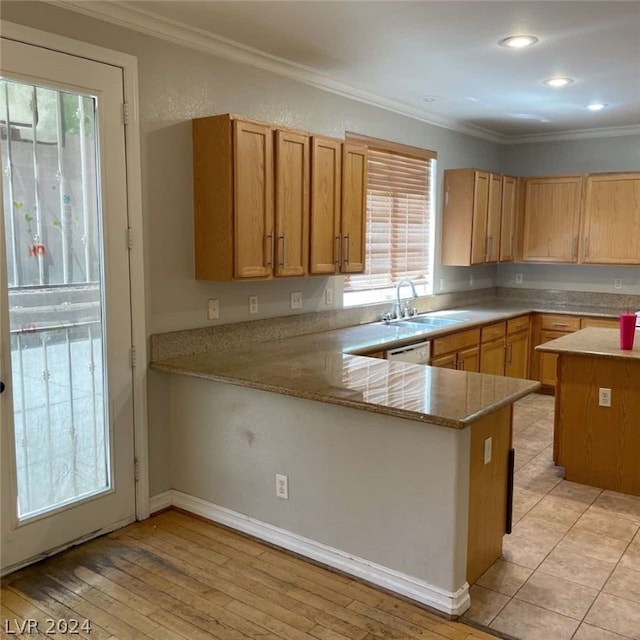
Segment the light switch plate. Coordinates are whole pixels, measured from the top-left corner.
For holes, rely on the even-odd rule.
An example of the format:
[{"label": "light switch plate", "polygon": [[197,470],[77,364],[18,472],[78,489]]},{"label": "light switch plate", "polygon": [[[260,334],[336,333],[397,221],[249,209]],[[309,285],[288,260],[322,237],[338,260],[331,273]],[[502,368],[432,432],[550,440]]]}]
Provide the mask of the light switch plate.
[{"label": "light switch plate", "polygon": [[485,465],[491,462],[492,456],[492,437],[489,437],[484,440],[484,463]]},{"label": "light switch plate", "polygon": [[219,299],[209,299],[208,304],[208,320],[214,320],[219,319]]},{"label": "light switch plate", "polygon": [[333,289],[331,288],[326,288],[325,291],[325,304],[328,305],[332,305],[333,303]]},{"label": "light switch plate", "polygon": [[258,296],[256,295],[251,295],[253,296],[249,296],[249,314],[257,314],[258,312]]},{"label": "light switch plate", "polygon": [[292,310],[297,309],[302,309],[302,292],[292,292],[290,296],[290,306]]},{"label": "light switch plate", "polygon": [[611,407],[611,388],[599,388],[599,406],[604,407]]}]

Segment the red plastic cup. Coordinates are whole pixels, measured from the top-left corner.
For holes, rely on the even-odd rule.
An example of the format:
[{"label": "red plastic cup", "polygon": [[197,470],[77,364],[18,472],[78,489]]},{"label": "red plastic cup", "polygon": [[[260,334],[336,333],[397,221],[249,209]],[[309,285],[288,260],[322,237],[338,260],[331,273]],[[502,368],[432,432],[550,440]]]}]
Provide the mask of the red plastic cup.
[{"label": "red plastic cup", "polygon": [[624,313],[620,315],[620,349],[625,350],[633,350],[634,339],[636,331],[635,327],[636,321],[636,314]]}]

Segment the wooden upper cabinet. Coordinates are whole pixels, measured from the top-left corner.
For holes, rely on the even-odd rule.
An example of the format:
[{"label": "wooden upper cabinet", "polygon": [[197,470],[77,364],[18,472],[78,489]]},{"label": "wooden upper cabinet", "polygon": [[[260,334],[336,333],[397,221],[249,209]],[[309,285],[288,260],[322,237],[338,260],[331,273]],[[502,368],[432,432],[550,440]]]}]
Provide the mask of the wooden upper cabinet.
[{"label": "wooden upper cabinet", "polygon": [[267,125],[236,120],[227,114],[196,119],[192,123],[193,144],[195,277],[201,279],[225,281],[248,278],[268,278],[272,276],[274,229],[273,184],[274,179],[273,148],[273,130]]},{"label": "wooden upper cabinet", "polygon": [[601,264],[640,264],[640,173],[627,173],[623,174],[599,174],[589,175],[586,180],[586,185],[582,243],[582,262]]},{"label": "wooden upper cabinet", "polygon": [[560,177],[536,178],[526,178],[525,187],[523,246],[523,260],[534,262],[578,262],[578,238],[583,180],[582,176],[562,176]]},{"label": "wooden upper cabinet", "polygon": [[271,276],[272,270],[274,233],[273,192],[273,130],[267,126],[233,120],[233,155],[234,201],[233,218],[235,259],[233,278],[257,278]]},{"label": "wooden upper cabinet", "polygon": [[275,185],[275,274],[279,276],[303,276],[307,274],[309,238],[309,192],[310,170],[310,139],[307,135],[281,130],[275,132],[276,140]]},{"label": "wooden upper cabinet", "polygon": [[344,273],[358,273],[364,271],[365,263],[365,237],[367,186],[367,150],[365,146],[348,143],[342,143],[342,194],[341,198],[340,271]]},{"label": "wooden upper cabinet", "polygon": [[498,262],[500,251],[501,217],[503,176],[500,174],[491,173],[489,177],[489,185],[487,211],[487,218],[485,248],[485,262]]},{"label": "wooden upper cabinet", "polygon": [[510,176],[502,176],[501,222],[499,250],[499,262],[509,262],[514,260],[515,254],[516,226],[516,205],[517,201],[518,179]]},{"label": "wooden upper cabinet", "polygon": [[342,143],[337,140],[319,137],[312,137],[311,166],[312,175],[310,225],[310,274],[335,274],[339,269],[339,248],[341,229],[341,219]]},{"label": "wooden upper cabinet", "polygon": [[444,178],[444,203],[442,263],[448,265],[466,266],[498,261],[500,252],[502,197],[502,175],[471,169],[454,169],[445,171]]}]

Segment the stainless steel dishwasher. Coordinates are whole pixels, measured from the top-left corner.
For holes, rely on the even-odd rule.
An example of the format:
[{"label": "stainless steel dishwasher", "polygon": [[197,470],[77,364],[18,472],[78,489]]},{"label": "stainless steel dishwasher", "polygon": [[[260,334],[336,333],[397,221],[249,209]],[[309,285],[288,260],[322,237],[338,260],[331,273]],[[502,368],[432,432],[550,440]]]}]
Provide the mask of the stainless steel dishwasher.
[{"label": "stainless steel dishwasher", "polygon": [[431,341],[424,340],[386,351],[386,359],[390,361],[399,361],[420,364],[428,364],[430,359],[431,349]]}]

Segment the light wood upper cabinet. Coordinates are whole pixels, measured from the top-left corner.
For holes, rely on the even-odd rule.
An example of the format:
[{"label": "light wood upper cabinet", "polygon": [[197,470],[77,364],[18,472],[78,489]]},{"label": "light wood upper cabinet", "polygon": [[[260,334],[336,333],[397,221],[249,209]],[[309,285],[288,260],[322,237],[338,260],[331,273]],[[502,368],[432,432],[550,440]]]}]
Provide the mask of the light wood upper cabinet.
[{"label": "light wood upper cabinet", "polygon": [[523,246],[523,260],[534,262],[565,262],[570,263],[578,261],[578,239],[583,177],[579,176],[563,176],[561,177],[535,178],[526,178],[525,187]]},{"label": "light wood upper cabinet", "polygon": [[341,185],[342,145],[340,141],[321,137],[312,137],[312,174],[310,240],[310,274],[335,274],[339,268],[339,248],[341,228]]},{"label": "light wood upper cabinet", "polygon": [[307,273],[309,238],[309,191],[310,169],[310,136],[287,131],[277,130],[275,134],[276,138],[275,187],[275,216],[276,226],[275,275],[280,276],[303,276]]},{"label": "light wood upper cabinet", "polygon": [[273,250],[273,135],[270,126],[231,119],[228,115],[196,119],[193,123],[195,273],[197,279],[222,280],[270,277],[272,272]]},{"label": "light wood upper cabinet", "polygon": [[342,142],[328,138],[314,137],[312,141],[312,182],[311,199],[310,274],[356,273],[364,271],[367,183],[367,150],[364,146]]},{"label": "light wood upper cabinet", "polygon": [[367,147],[349,143],[342,143],[342,187],[341,206],[340,269],[341,273],[358,273],[364,271],[365,263],[365,236],[367,185]]},{"label": "light wood upper cabinet", "polygon": [[586,185],[582,243],[582,262],[600,264],[640,264],[640,173],[628,173],[624,174],[599,174],[589,175],[586,180]]},{"label": "light wood upper cabinet", "polygon": [[491,173],[489,177],[489,184],[485,248],[485,262],[497,262],[500,255],[501,221],[502,201],[503,176],[500,174]]},{"label": "light wood upper cabinet", "polygon": [[514,260],[515,254],[516,228],[516,210],[518,186],[518,179],[510,176],[502,176],[501,222],[500,237],[499,262],[509,262]]}]

